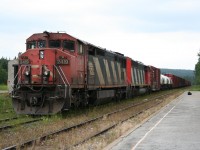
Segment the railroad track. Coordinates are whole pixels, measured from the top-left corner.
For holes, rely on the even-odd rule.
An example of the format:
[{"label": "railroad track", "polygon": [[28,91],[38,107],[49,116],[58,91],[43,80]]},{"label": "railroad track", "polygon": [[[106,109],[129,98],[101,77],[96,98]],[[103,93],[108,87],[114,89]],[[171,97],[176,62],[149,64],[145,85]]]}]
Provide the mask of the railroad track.
[{"label": "railroad track", "polygon": [[18,119],[18,117],[11,117],[13,118],[8,118],[2,119],[1,118],[0,123],[3,122],[5,122],[13,120]]},{"label": "railroad track", "polygon": [[[16,127],[20,125],[24,125],[36,122],[43,120],[40,118],[41,119],[36,119],[22,122],[15,124],[12,125],[8,125],[0,127],[0,132],[5,130],[8,129]],[[9,118],[3,120],[5,121],[9,121],[13,119],[19,119],[16,117],[12,118]]]},{"label": "railroad track", "polygon": [[[122,112],[137,106],[144,105],[154,100],[162,99],[164,97],[168,96],[173,93],[169,93],[160,96],[154,97],[144,101],[140,102],[136,104],[133,104],[129,106],[110,113],[105,114],[101,116],[91,119],[75,125],[68,127],[59,129],[59,130],[45,134],[44,135],[37,138],[31,139],[20,144],[9,146],[11,147],[4,148],[4,150],[14,149],[19,148],[25,148],[29,146],[35,145],[35,143],[40,143],[45,140],[49,138],[47,137],[52,137],[61,133],[65,133],[71,131],[72,129],[76,129],[82,127],[86,125],[102,119],[106,116],[107,117],[111,116],[120,112]],[[162,100],[158,101],[157,100],[156,104],[153,104],[140,111],[139,111],[128,117],[123,119],[112,125],[96,133],[91,136],[84,139],[75,143],[76,144],[71,144],[71,146],[67,146],[67,148],[70,148],[78,145],[92,138],[104,133],[113,128],[119,124],[142,113],[143,112],[155,106],[156,105],[160,105],[158,104],[162,103]]]},{"label": "railroad track", "polygon": [[82,144],[87,141],[88,141],[93,138],[103,134],[114,128],[118,125],[135,117],[152,108],[162,103],[162,101],[161,101],[157,102],[158,103],[152,105],[147,108],[145,108],[145,109],[133,114],[134,115],[129,116],[129,117],[122,120],[102,130],[96,133],[91,136],[86,138],[87,139],[83,139],[83,140],[76,143],[71,146],[70,146],[65,149],[72,149],[72,148]]}]

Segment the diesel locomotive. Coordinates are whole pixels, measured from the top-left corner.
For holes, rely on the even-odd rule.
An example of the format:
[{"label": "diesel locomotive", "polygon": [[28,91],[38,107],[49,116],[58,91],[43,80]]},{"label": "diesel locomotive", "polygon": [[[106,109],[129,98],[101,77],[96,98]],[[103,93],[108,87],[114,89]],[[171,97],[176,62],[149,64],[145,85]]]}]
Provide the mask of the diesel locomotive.
[{"label": "diesel locomotive", "polygon": [[[130,98],[140,94],[159,90],[163,87],[171,87],[172,82],[168,83],[161,79],[160,69],[152,66],[147,66],[140,62],[136,61],[117,52],[112,52],[74,37],[66,33],[52,33],[45,31],[46,32],[34,34],[26,40],[26,51],[18,56],[18,62],[13,64],[13,68],[12,95],[12,99],[14,110],[19,114],[54,114],[64,109],[68,109],[71,107],[85,106],[89,104],[98,104],[106,101],[115,100],[119,100],[125,98]],[[179,86],[186,86],[190,84],[189,82],[185,82]],[[170,78],[170,75],[169,75],[165,77]]]}]

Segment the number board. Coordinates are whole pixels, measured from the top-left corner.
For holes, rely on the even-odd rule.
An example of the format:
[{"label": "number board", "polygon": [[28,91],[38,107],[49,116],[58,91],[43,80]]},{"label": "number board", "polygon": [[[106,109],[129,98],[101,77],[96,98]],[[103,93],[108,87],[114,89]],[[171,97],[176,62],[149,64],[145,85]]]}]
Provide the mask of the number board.
[{"label": "number board", "polygon": [[19,61],[20,64],[25,65],[26,65],[30,63],[29,59],[23,59]]},{"label": "number board", "polygon": [[69,64],[69,60],[67,59],[58,59],[57,61],[56,59],[56,64],[59,65],[65,65]]}]

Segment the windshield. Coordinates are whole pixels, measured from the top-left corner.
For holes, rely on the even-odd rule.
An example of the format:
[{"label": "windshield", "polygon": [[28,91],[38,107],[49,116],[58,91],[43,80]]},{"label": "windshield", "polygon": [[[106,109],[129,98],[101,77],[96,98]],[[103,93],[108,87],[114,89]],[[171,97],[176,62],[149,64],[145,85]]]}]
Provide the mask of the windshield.
[{"label": "windshield", "polygon": [[36,41],[30,41],[32,42],[28,42],[27,45],[27,49],[32,49],[36,48]]},{"label": "windshield", "polygon": [[59,48],[60,46],[60,42],[61,44],[60,40],[50,40],[49,43],[49,47],[54,48]]},{"label": "windshield", "polygon": [[38,42],[38,48],[45,48],[46,46],[46,41],[45,40],[41,40],[39,41]]}]

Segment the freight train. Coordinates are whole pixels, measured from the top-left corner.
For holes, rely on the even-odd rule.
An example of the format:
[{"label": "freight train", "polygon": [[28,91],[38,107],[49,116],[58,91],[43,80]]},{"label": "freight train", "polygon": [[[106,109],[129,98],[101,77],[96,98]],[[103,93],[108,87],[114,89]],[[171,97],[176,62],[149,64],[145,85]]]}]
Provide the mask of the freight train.
[{"label": "freight train", "polygon": [[18,114],[54,114],[71,107],[85,106],[89,104],[98,104],[106,101],[123,99],[128,98],[132,98],[137,95],[163,89],[167,89],[181,87],[190,85],[190,82],[171,74],[161,75],[160,69],[153,66],[149,66],[125,56],[120,53],[107,50],[84,41],[74,37],[66,33],[52,33],[45,31],[46,32],[34,34],[26,40],[26,51],[19,55],[17,63],[16,62],[9,68],[13,70],[12,81],[12,101],[14,109]]}]

